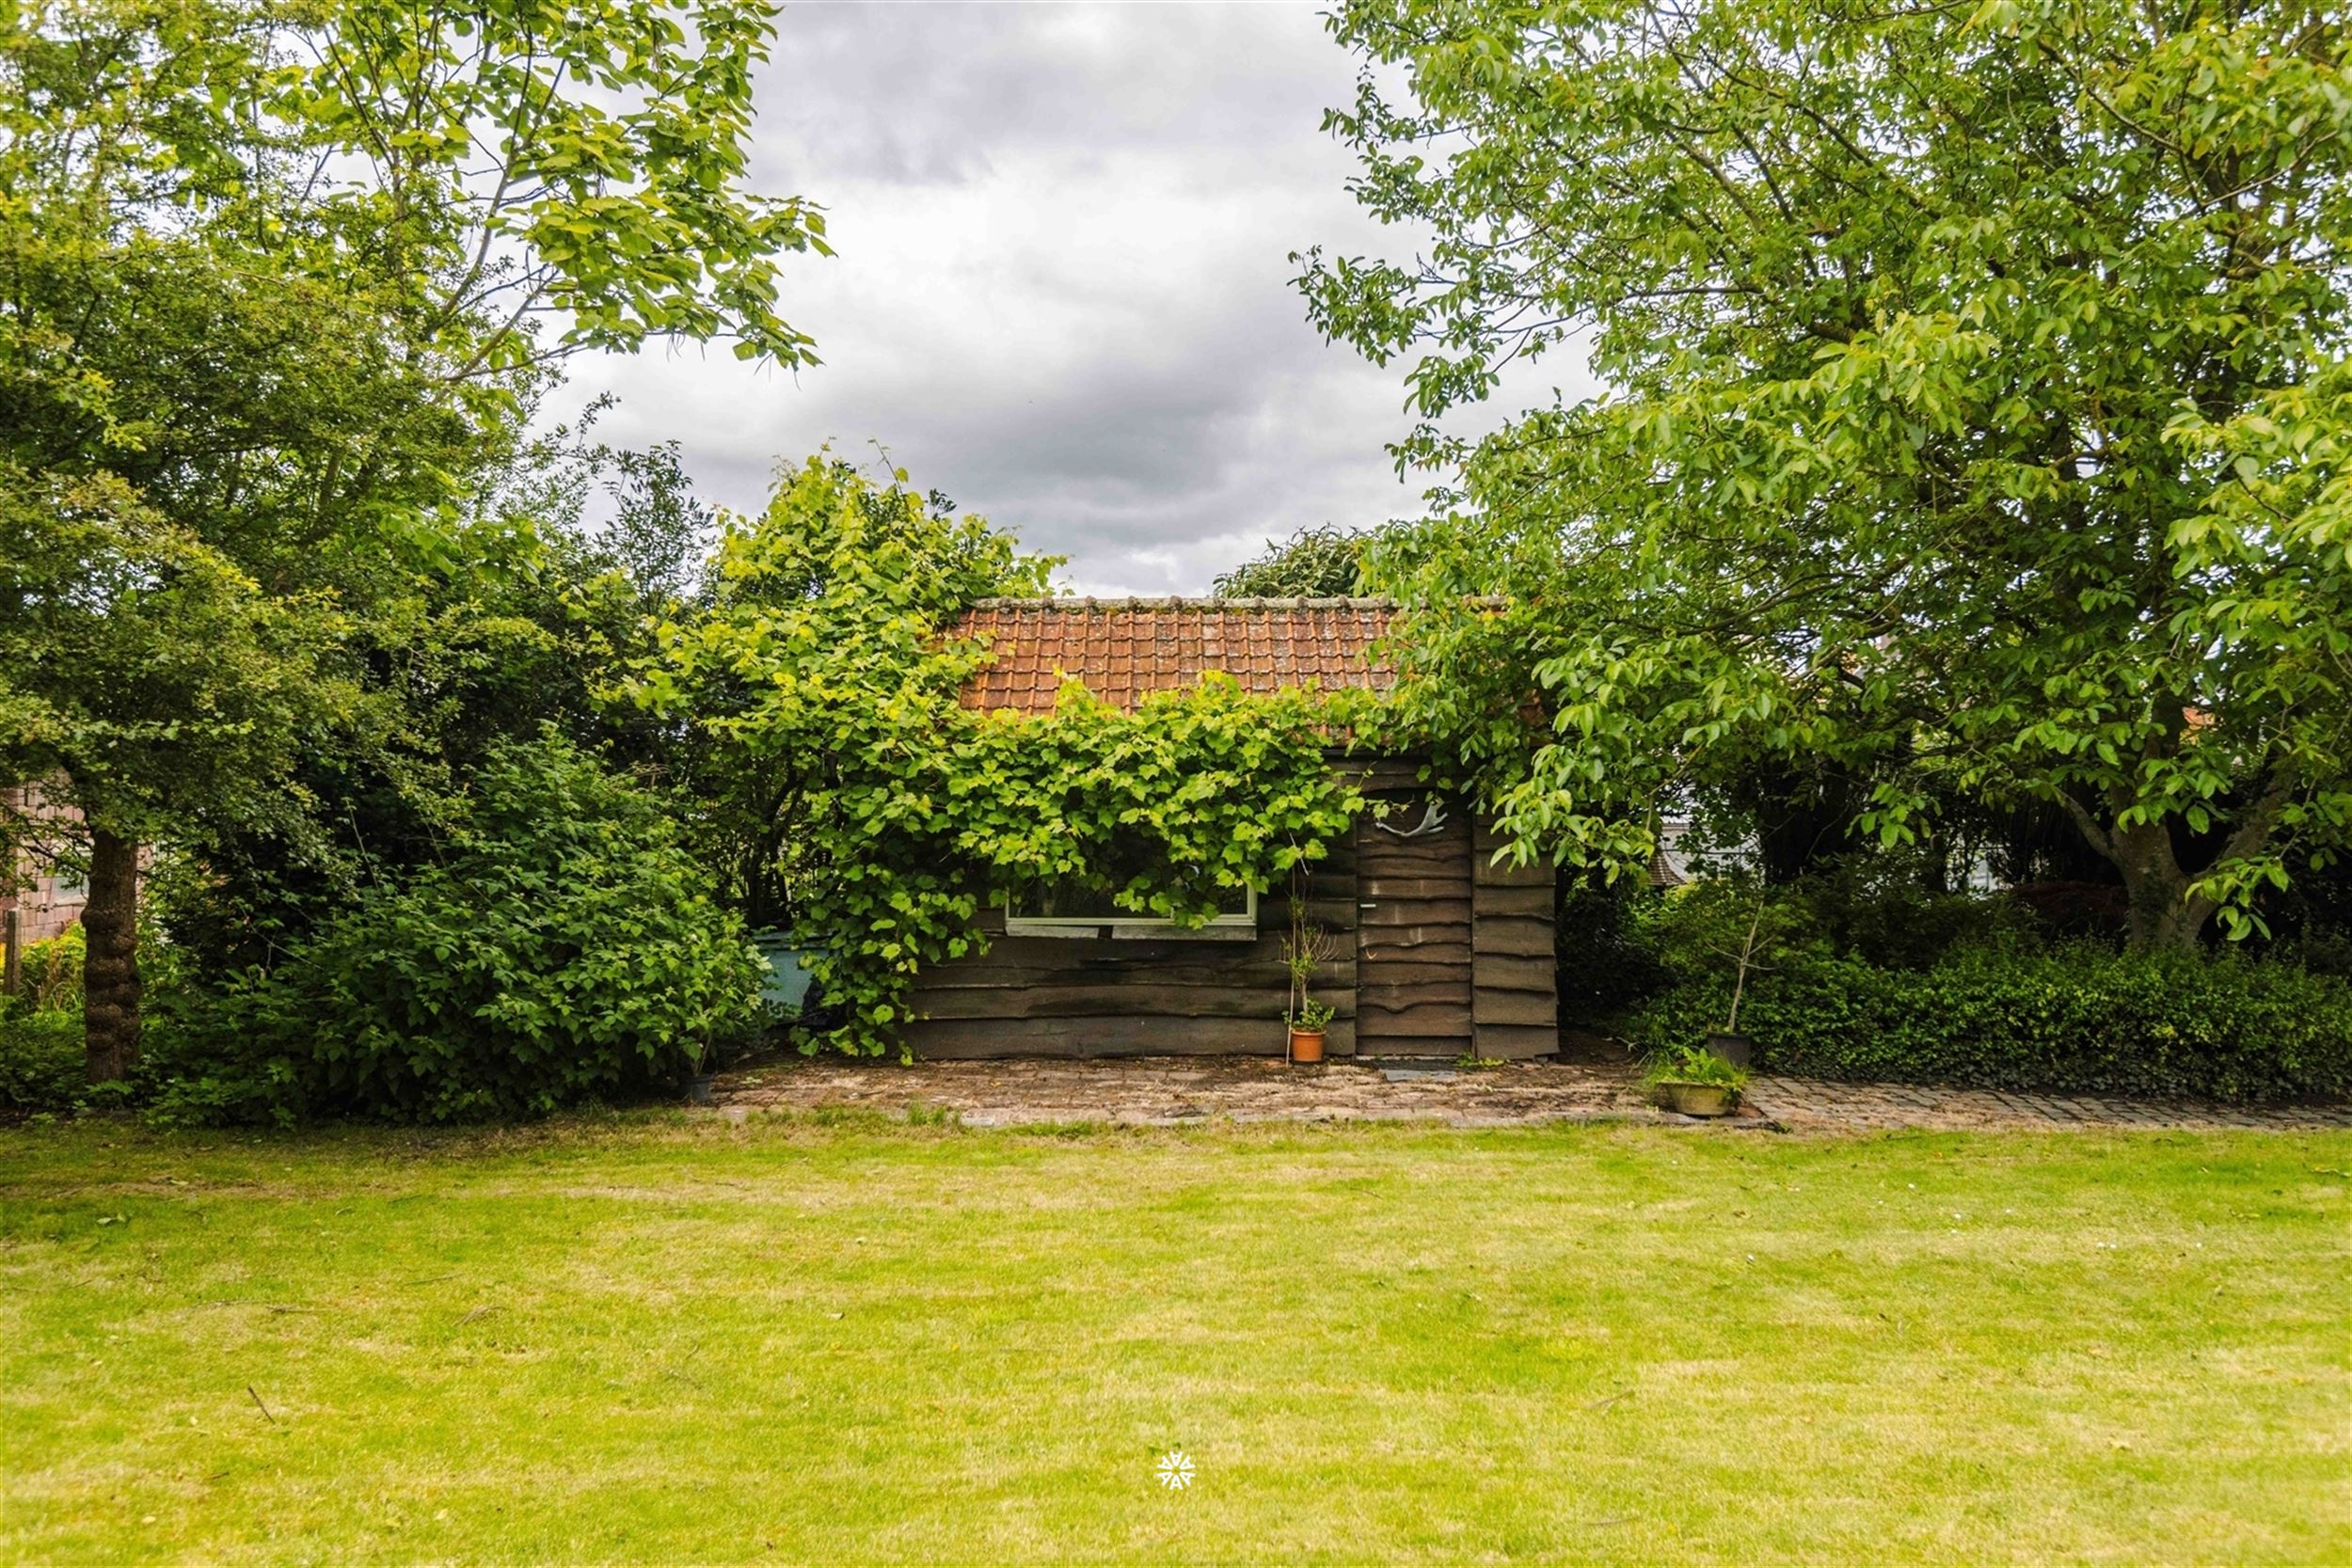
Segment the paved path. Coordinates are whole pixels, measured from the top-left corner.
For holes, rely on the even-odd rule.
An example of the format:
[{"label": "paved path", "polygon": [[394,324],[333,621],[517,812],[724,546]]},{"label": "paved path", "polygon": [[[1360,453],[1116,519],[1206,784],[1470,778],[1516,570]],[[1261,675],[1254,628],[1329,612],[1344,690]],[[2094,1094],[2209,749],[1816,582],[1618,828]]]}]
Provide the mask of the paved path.
[{"label": "paved path", "polygon": [[2054,1095],[1875,1084],[1853,1084],[1760,1076],[1751,1083],[1746,1098],[1752,1110],[1791,1131],[1835,1130],[1869,1131],[1904,1128],[2019,1130],[2084,1129],[2295,1130],[2352,1129],[2352,1105],[2240,1108],[2192,1102],[2137,1101],[2106,1096]]},{"label": "paved path", "polygon": [[[1694,1121],[1653,1107],[1631,1068],[1621,1065],[1511,1063],[1477,1069],[1390,1072],[1345,1063],[1296,1069],[1269,1058],[1232,1057],[923,1062],[911,1066],[834,1058],[773,1062],[722,1075],[715,1097],[722,1111],[738,1117],[755,1109],[867,1108],[902,1116],[911,1110],[951,1111],[977,1127],[1094,1120],[1127,1125],[1183,1125],[1218,1117],[1233,1120],[1424,1120],[1462,1126],[1502,1126],[1565,1120],[1620,1120],[1688,1127]],[[2241,1110],[2221,1107],[1758,1077],[1751,1085],[1741,1116],[1721,1126],[1801,1131],[2084,1129],[2088,1128],[2352,1129],[2352,1105]]]}]

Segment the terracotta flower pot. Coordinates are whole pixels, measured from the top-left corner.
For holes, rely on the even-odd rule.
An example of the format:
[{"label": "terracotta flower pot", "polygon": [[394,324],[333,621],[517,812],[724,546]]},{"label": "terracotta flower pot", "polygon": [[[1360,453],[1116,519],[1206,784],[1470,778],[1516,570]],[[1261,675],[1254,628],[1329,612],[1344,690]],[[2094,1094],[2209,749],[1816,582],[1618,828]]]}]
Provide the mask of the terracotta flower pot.
[{"label": "terracotta flower pot", "polygon": [[1289,1030],[1289,1059],[1294,1063],[1318,1064],[1324,1060],[1326,1032],[1320,1028],[1311,1030],[1293,1027]]},{"label": "terracotta flower pot", "polygon": [[1722,1085],[1681,1084],[1669,1082],[1661,1085],[1672,1109],[1681,1114],[1698,1117],[1718,1117],[1730,1114],[1734,1104],[1734,1092]]}]

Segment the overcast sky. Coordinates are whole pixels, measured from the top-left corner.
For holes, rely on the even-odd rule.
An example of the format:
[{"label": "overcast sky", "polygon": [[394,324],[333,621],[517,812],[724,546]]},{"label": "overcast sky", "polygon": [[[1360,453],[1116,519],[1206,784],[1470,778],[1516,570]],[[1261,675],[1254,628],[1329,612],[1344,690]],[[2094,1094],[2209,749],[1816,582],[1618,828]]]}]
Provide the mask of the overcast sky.
[{"label": "overcast sky", "polygon": [[1322,110],[1352,97],[1356,63],[1325,33],[1316,5],[789,5],[757,93],[756,184],[825,205],[835,259],[787,259],[784,313],[816,339],[824,365],[794,374],[743,368],[724,351],[660,350],[580,364],[565,405],[608,390],[621,399],[599,434],[630,446],[677,437],[702,494],[739,511],[759,504],[776,463],[826,442],[862,458],[881,440],[919,486],[939,489],[1039,548],[1068,556],[1067,584],[1095,594],[1205,592],[1213,576],[1303,524],[1362,526],[1420,511],[1421,478],[1401,485],[1382,447],[1406,429],[1401,368],[1375,369],[1308,327],[1287,254],[1319,242],[1334,251],[1408,251],[1410,241],[1362,217],[1343,188],[1354,160],[1318,128]]}]

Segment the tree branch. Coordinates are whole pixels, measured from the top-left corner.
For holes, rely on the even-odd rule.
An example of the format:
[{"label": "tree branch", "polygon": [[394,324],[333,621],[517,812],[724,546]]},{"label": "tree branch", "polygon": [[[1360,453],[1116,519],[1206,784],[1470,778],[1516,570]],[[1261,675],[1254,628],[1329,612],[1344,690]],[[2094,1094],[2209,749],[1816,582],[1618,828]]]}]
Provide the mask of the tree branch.
[{"label": "tree branch", "polygon": [[2061,787],[2055,791],[2056,798],[2073,818],[2093,849],[2105,858],[2114,862],[2116,858],[2112,841],[2106,828],[2069,792]]}]

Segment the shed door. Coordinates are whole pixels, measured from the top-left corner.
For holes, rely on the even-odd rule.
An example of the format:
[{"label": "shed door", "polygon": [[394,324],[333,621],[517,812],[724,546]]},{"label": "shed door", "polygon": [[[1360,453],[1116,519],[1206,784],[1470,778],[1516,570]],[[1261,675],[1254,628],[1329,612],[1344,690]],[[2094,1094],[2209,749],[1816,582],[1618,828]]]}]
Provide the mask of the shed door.
[{"label": "shed door", "polygon": [[1442,822],[1430,827],[1430,796],[1416,791],[1380,795],[1393,803],[1384,821],[1359,817],[1357,843],[1359,913],[1356,1038],[1359,1056],[1458,1056],[1472,1049],[1470,818],[1458,802],[1441,801]]}]

